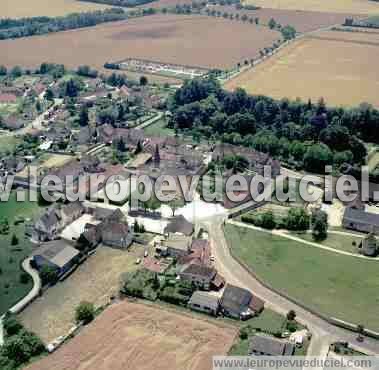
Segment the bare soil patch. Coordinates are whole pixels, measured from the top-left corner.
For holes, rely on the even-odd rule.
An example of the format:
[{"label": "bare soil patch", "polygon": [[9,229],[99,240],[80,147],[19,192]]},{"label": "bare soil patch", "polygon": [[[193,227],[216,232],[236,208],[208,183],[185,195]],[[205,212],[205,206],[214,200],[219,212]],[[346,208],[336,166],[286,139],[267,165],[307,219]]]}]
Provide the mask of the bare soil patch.
[{"label": "bare soil patch", "polygon": [[379,35],[344,32],[327,31],[318,33],[314,36],[296,41],[253,69],[249,70],[226,84],[227,89],[232,90],[239,86],[251,93],[268,95],[277,98],[287,97],[294,99],[300,97],[304,102],[309,98],[316,102],[322,96],[329,105],[345,106],[358,105],[363,102],[367,102],[379,107],[379,100],[377,92],[379,81],[379,77],[374,61],[379,58]]},{"label": "bare soil patch", "polygon": [[10,67],[16,65],[32,68],[39,66],[43,62],[51,62],[62,63],[71,68],[86,64],[97,69],[101,69],[105,62],[123,60],[127,58],[136,58],[177,64],[190,65],[209,68],[229,68],[246,59],[257,57],[261,48],[272,46],[273,42],[281,38],[280,32],[270,30],[266,27],[253,27],[252,25],[204,16],[156,15],[147,17],[125,21],[105,24],[89,28],[14,40],[5,40],[0,42],[0,48],[4,51],[1,63]]},{"label": "bare soil patch", "polygon": [[61,282],[47,290],[42,297],[35,301],[20,314],[20,318],[26,327],[35,332],[45,343],[49,343],[61,335],[65,335],[74,324],[74,312],[76,307],[81,301],[86,300],[92,302],[98,307],[107,303],[112,295],[117,295],[119,290],[120,276],[123,272],[131,271],[137,268],[135,264],[136,258],[143,256],[144,250],[142,246],[132,247],[131,252],[122,251],[105,247],[99,247],[95,255],[92,256],[71,275],[63,282]]},{"label": "bare soil patch", "polygon": [[125,370],[129,369],[148,370],[176,370],[180,369],[193,370],[210,370],[213,355],[225,355],[233,343],[237,330],[228,326],[219,326],[208,321],[199,320],[186,315],[166,311],[159,307],[125,301],[111,306],[92,323],[55,353],[28,367],[27,370],[61,370],[74,369],[87,370],[91,369],[106,370]]}]

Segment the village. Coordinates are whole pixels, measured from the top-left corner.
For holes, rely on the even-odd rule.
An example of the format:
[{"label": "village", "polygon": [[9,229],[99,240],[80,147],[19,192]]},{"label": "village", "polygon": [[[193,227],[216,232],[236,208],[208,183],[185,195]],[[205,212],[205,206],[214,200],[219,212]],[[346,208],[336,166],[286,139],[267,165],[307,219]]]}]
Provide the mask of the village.
[{"label": "village", "polygon": [[[378,260],[379,246],[376,236],[379,229],[379,211],[373,202],[374,188],[370,188],[370,204],[357,201],[343,204],[333,196],[331,201],[324,201],[325,193],[315,205],[299,200],[292,204],[277,200],[256,202],[248,193],[243,202],[235,202],[225,197],[220,202],[206,203],[197,188],[192,202],[187,202],[178,186],[173,200],[165,204],[154,198],[132,207],[130,180],[132,176],[145,175],[154,183],[160,175],[195,177],[220,173],[224,179],[238,173],[249,179],[256,174],[263,174],[264,166],[271,166],[271,182],[281,175],[298,179],[299,173],[289,170],[271,155],[246,147],[191,138],[168,126],[173,114],[169,108],[170,87],[159,87],[148,83],[146,76],[133,84],[114,75],[106,78],[96,77],[86,67],[70,73],[57,65],[42,65],[36,73],[12,74],[0,82],[1,141],[13,143],[2,155],[0,170],[2,180],[14,175],[16,192],[28,192],[31,167],[36,169],[35,188],[42,188],[44,175],[53,175],[64,182],[63,194],[81,193],[85,201],[73,201],[68,197],[50,204],[38,198],[39,210],[37,217],[19,220],[24,228],[24,237],[32,244],[31,254],[24,257],[23,268],[33,279],[33,289],[7,309],[41,337],[49,352],[54,352],[73,337],[83,322],[74,324],[72,318],[75,307],[62,314],[66,321],[60,328],[52,317],[59,314],[59,298],[49,296],[80,276],[85,282],[86,274],[81,271],[99,256],[105,264],[109,249],[124,261],[112,277],[112,289],[105,284],[99,302],[87,300],[99,310],[124,300],[137,300],[183,308],[217,320],[238,322],[238,331],[231,353],[246,355],[286,355],[305,354],[312,343],[312,330],[297,319],[297,310],[290,309],[275,318],[276,325],[254,324],[272,313],[273,305],[267,304],[260,293],[238,284],[238,279],[229,279],[230,271],[223,266],[229,259],[219,261],[219,255],[230,249],[242,269],[249,270],[248,259],[229,240],[238,228],[240,235],[239,248],[244,248],[242,239],[247,231],[295,242],[306,246],[365,262]],[[120,181],[130,189],[122,201],[108,202],[107,188]],[[377,333],[369,328],[365,330],[355,319],[351,325],[345,316],[341,320],[331,312],[335,324],[343,328],[350,327],[362,334],[377,337]],[[102,174],[100,182],[81,182],[79,178],[93,174]],[[317,177],[319,183],[311,189],[322,192],[323,177]],[[328,233],[324,243],[318,241],[316,232]],[[349,348],[336,340],[332,348]],[[74,306],[84,303],[79,294]],[[41,311],[44,315],[44,324],[37,317]],[[67,175],[72,176],[72,184],[66,184]],[[229,246],[222,245],[225,237]],[[99,276],[90,281],[96,284]],[[321,224],[318,230],[312,225]],[[226,235],[219,237],[219,230]],[[322,314],[329,315],[322,307]]]}]

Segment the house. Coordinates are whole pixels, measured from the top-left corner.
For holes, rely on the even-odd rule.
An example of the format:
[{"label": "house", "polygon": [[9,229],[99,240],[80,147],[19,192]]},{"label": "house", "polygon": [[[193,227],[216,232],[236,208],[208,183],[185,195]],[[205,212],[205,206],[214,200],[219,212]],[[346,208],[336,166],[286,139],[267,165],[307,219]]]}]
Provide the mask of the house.
[{"label": "house", "polygon": [[179,265],[185,265],[191,263],[196,263],[201,264],[207,266],[211,266],[211,250],[209,241],[204,239],[194,239],[191,244],[190,251],[188,255],[178,258],[177,263]]},{"label": "house", "polygon": [[63,206],[61,204],[52,206],[45,211],[39,219],[35,222],[32,233],[32,239],[37,242],[41,242],[48,241],[56,239],[63,228],[77,219],[82,216],[85,210],[83,206],[80,202],[72,202],[67,205]]},{"label": "house", "polygon": [[169,234],[167,238],[163,241],[162,241],[160,249],[162,254],[176,258],[178,258],[189,254],[192,240],[191,237],[186,236],[178,234]]},{"label": "house", "polygon": [[192,296],[188,304],[188,307],[193,310],[202,312],[207,313],[211,315],[217,316],[219,311],[219,306],[220,306],[218,297],[209,293],[200,291],[195,291]]},{"label": "house", "polygon": [[256,356],[293,356],[295,349],[294,345],[286,341],[282,341],[278,339],[266,336],[260,335],[254,335],[251,339],[249,349],[249,354]]},{"label": "house", "polygon": [[204,290],[210,290],[212,280],[217,276],[217,272],[214,268],[195,263],[191,263],[183,268],[183,270],[179,273],[180,279],[188,282],[194,285],[198,288]]},{"label": "house", "polygon": [[124,249],[128,248],[131,244],[133,240],[133,234],[131,233],[127,223],[122,223],[104,222],[99,227],[101,230],[101,239],[103,244],[107,246],[119,248]]},{"label": "house", "polygon": [[251,292],[245,289],[228,284],[227,285],[223,293],[221,300],[221,308],[223,315],[238,319],[246,319],[251,317],[259,313],[263,310],[264,306],[264,302],[258,298],[254,296]]},{"label": "house", "polygon": [[15,103],[17,102],[17,96],[15,94],[9,93],[0,93],[0,104],[4,104]]},{"label": "house", "polygon": [[57,270],[58,276],[59,278],[61,276],[71,269],[76,263],[79,257],[79,251],[68,244],[62,240],[56,240],[51,242],[43,243],[33,254],[33,259],[34,263],[38,270],[45,266],[49,266]]},{"label": "house", "polygon": [[342,222],[343,227],[347,229],[351,229],[356,231],[368,233],[375,232],[379,231],[379,214],[370,213],[365,211],[361,209],[357,209],[349,207],[345,209]]},{"label": "house", "polygon": [[376,257],[379,251],[379,248],[375,235],[371,233],[363,239],[359,247],[360,252],[364,255],[370,257]]},{"label": "house", "polygon": [[194,225],[185,219],[185,217],[181,215],[177,216],[175,216],[165,228],[164,231],[165,235],[170,233],[175,234],[181,234],[186,236],[190,236],[193,234],[194,230]]},{"label": "house", "polygon": [[45,211],[42,215],[36,222],[33,229],[32,234],[32,239],[37,242],[42,242],[51,240],[56,239],[60,230],[61,220],[61,216],[59,210],[54,207],[51,207]]}]

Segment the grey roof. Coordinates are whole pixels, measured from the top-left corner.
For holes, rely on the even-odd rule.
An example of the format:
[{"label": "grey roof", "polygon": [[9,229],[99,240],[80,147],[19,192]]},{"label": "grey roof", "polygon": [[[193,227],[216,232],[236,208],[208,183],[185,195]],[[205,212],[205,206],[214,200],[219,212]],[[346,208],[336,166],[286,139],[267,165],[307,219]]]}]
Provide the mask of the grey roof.
[{"label": "grey roof", "polygon": [[40,256],[49,262],[61,268],[63,267],[74,258],[79,255],[79,251],[71,246],[65,242],[61,240],[56,240],[54,241],[48,242],[41,245],[33,254],[35,256]]},{"label": "grey roof", "polygon": [[210,308],[211,309],[216,311],[218,309],[219,305],[219,300],[217,296],[209,294],[209,293],[201,291],[195,291],[191,297],[190,302],[189,300],[189,305],[193,305],[196,304],[201,306]]},{"label": "grey roof", "polygon": [[286,355],[292,355],[294,350],[293,345],[288,342],[272,338],[266,336],[254,335],[250,342],[249,353],[255,351],[263,353],[267,355],[277,356]]},{"label": "grey roof", "polygon": [[189,236],[193,234],[194,230],[194,225],[185,219],[185,217],[181,215],[174,217],[170,223],[165,227],[164,232],[165,233],[180,233],[184,235]]},{"label": "grey roof", "polygon": [[162,243],[163,246],[169,248],[167,247],[171,248],[185,251],[189,251],[190,244],[191,242],[191,238],[187,236],[180,235],[174,234],[169,234],[169,235],[168,239],[164,240]]},{"label": "grey roof", "polygon": [[223,293],[222,299],[221,300],[221,304],[223,308],[237,312],[243,312],[249,305],[252,298],[252,293],[245,289],[228,284],[227,285]]},{"label": "grey roof", "polygon": [[356,222],[374,226],[375,228],[379,228],[379,214],[372,213],[368,212],[364,212],[366,211],[349,207],[345,209],[344,216],[343,215],[344,222]]},{"label": "grey roof", "polygon": [[195,275],[199,276],[203,278],[213,279],[216,274],[216,270],[213,268],[204,265],[193,263],[191,263],[182,270],[181,274],[188,274]]}]

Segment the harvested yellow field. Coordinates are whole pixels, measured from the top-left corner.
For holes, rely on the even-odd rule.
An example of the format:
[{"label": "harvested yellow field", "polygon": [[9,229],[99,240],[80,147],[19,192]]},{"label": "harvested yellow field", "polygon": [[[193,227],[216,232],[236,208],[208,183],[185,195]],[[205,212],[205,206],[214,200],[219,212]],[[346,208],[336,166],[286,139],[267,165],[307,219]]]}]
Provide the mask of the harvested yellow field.
[{"label": "harvested yellow field", "polygon": [[62,16],[70,13],[104,9],[110,7],[103,5],[83,2],[75,0],[1,0],[1,7],[0,18],[16,18],[42,16]]},{"label": "harvested yellow field", "polygon": [[262,94],[277,98],[287,97],[293,99],[300,98],[304,101],[311,99],[316,102],[322,96],[329,105],[345,106],[358,105],[363,102],[367,102],[379,107],[379,97],[377,93],[379,88],[379,75],[375,66],[371,61],[379,59],[379,35],[344,32],[331,32],[321,32],[314,36],[296,41],[253,69],[248,70],[226,84],[227,90],[233,90],[237,87],[241,87],[253,94]]},{"label": "harvested yellow field", "polygon": [[362,14],[379,14],[379,4],[371,0],[298,0],[245,0],[243,4],[251,4],[262,7],[269,8],[291,10],[300,10],[309,11],[328,12]]}]

